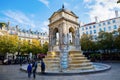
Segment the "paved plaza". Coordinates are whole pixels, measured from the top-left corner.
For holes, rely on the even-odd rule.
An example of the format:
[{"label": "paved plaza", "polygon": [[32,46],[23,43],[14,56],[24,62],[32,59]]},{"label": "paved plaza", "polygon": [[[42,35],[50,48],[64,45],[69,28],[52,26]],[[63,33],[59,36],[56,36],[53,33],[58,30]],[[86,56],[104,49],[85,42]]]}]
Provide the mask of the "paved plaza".
[{"label": "paved plaza", "polygon": [[[105,71],[106,72],[95,73],[87,74],[73,75],[75,74],[69,75],[37,75],[35,80],[120,80],[120,62],[103,62],[105,63],[112,66],[111,70]],[[29,80],[27,77],[27,73],[20,70],[20,65],[0,65],[0,80]],[[33,78],[29,79],[32,80],[33,80]]]}]

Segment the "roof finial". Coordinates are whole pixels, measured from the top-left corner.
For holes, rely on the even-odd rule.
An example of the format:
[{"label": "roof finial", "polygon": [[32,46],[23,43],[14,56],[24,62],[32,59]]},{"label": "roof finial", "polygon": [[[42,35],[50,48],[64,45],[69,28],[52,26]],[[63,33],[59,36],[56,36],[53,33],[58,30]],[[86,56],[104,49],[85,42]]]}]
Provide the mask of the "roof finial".
[{"label": "roof finial", "polygon": [[64,3],[62,6],[62,9],[64,9]]}]

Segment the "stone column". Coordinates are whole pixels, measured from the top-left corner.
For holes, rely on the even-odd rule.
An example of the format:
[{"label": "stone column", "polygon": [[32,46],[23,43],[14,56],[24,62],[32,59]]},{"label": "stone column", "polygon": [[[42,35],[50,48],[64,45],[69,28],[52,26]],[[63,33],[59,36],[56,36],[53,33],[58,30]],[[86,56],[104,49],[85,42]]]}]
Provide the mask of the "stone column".
[{"label": "stone column", "polygon": [[60,28],[62,26],[59,26],[59,49],[60,51],[62,47],[62,28]]},{"label": "stone column", "polygon": [[49,51],[52,51],[52,30],[53,29],[49,28]]},{"label": "stone column", "polygon": [[75,36],[76,34],[75,39],[75,45],[78,50],[82,49],[80,47],[80,37],[79,32],[79,28],[77,28],[75,32]]}]

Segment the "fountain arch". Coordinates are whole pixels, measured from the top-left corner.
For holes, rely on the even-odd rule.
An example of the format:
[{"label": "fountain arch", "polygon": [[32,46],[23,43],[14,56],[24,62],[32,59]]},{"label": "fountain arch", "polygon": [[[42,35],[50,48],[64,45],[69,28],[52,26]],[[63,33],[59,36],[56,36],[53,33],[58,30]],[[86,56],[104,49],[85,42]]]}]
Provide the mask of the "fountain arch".
[{"label": "fountain arch", "polygon": [[69,30],[69,42],[70,44],[74,44],[75,35],[75,31],[74,28],[70,27]]},{"label": "fountain arch", "polygon": [[59,33],[58,28],[55,28],[53,31],[53,39],[54,43],[52,44],[57,45],[59,44]]}]

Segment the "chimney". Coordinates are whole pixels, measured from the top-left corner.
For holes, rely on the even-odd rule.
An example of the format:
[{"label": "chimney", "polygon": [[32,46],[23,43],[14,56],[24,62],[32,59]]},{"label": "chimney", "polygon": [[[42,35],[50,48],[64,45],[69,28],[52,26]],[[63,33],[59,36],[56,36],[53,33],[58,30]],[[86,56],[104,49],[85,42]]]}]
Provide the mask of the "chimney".
[{"label": "chimney", "polygon": [[8,20],[7,26],[7,30],[9,30],[10,26],[10,22]]},{"label": "chimney", "polygon": [[99,17],[95,16],[95,22],[98,23],[98,18]]},{"label": "chimney", "polygon": [[115,16],[117,19],[118,15],[118,10],[115,10]]},{"label": "chimney", "polygon": [[18,31],[18,25],[16,25],[16,31]]},{"label": "chimney", "polygon": [[7,23],[8,27],[10,26],[10,22],[8,20],[8,25]]},{"label": "chimney", "polygon": [[16,28],[18,28],[18,25],[16,25]]}]

